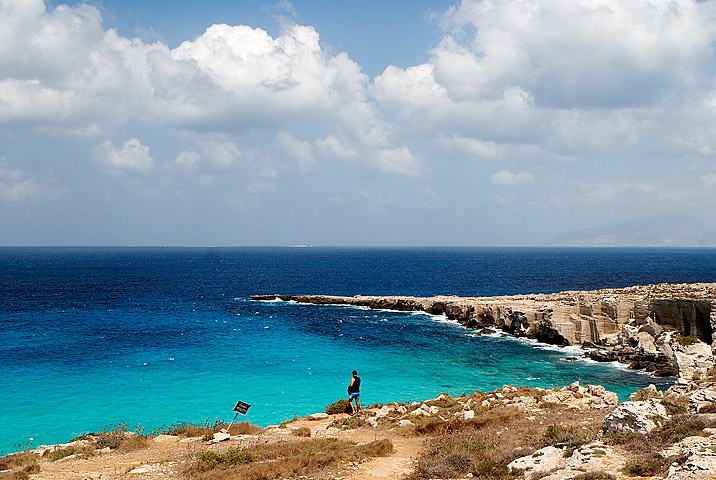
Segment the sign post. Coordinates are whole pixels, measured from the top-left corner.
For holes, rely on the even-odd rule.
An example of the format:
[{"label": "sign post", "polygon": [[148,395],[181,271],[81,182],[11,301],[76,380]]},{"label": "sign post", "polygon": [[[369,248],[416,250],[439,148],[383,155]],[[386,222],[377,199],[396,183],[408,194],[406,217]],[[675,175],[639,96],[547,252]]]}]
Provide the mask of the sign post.
[{"label": "sign post", "polygon": [[236,414],[227,428],[222,431],[228,434],[231,427],[239,414],[246,415],[251,405],[241,401],[237,401],[237,402],[233,410]]}]

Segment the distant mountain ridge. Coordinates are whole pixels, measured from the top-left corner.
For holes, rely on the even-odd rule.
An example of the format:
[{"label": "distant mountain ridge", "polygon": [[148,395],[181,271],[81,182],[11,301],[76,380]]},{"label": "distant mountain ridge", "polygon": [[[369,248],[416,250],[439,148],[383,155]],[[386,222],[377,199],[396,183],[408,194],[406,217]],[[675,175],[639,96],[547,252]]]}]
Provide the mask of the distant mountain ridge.
[{"label": "distant mountain ridge", "polygon": [[559,234],[546,244],[553,246],[613,246],[672,247],[716,247],[716,231],[709,229],[701,222],[687,215],[664,214],[654,216],[630,220],[601,227],[582,229]]}]

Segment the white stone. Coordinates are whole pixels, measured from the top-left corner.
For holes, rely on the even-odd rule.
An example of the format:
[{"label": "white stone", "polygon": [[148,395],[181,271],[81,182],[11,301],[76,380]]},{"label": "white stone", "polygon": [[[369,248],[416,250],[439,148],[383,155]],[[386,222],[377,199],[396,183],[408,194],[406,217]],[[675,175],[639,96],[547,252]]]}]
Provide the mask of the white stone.
[{"label": "white stone", "polygon": [[657,418],[666,419],[668,415],[664,406],[658,400],[650,399],[646,401],[630,402],[625,402],[619,406],[616,410],[606,417],[603,424],[603,428],[606,433],[622,431],[630,431],[638,433],[647,433],[657,427],[657,423],[653,420]]},{"label": "white stone", "polygon": [[376,419],[371,417],[367,419],[367,423],[372,427],[377,427],[378,425],[378,423]]},{"label": "white stone", "polygon": [[686,347],[679,344],[677,340],[671,343],[674,353],[674,364],[678,370],[680,379],[692,380],[696,376],[701,375],[714,366],[714,358],[712,354],[710,346],[702,342],[697,343]]},{"label": "white stone", "polygon": [[564,468],[566,461],[564,457],[564,450],[556,447],[549,446],[536,451],[531,455],[519,458],[515,460],[508,465],[509,469],[515,471],[524,471],[525,480],[529,480],[534,477],[541,477],[544,473],[552,471],[557,469]]},{"label": "white stone", "polygon": [[405,414],[407,413],[407,409],[404,405],[400,405],[397,409],[399,413],[404,415]]},{"label": "white stone", "polygon": [[431,414],[435,414],[439,413],[440,410],[439,409],[437,406],[431,406],[429,410],[430,415]]},{"label": "white stone", "polygon": [[470,410],[467,410],[462,413],[464,421],[465,420],[473,419],[475,416],[475,415],[474,411]]},{"label": "white stone", "polygon": [[411,421],[406,419],[407,420],[402,420],[398,422],[398,426],[401,427],[411,426],[414,425]]},{"label": "white stone", "polygon": [[213,434],[213,438],[211,441],[212,443],[216,443],[228,440],[230,439],[231,435],[227,433],[221,432],[217,432]]},{"label": "white stone", "polygon": [[323,412],[319,412],[310,415],[310,418],[316,420],[328,418],[329,415],[327,413]]}]

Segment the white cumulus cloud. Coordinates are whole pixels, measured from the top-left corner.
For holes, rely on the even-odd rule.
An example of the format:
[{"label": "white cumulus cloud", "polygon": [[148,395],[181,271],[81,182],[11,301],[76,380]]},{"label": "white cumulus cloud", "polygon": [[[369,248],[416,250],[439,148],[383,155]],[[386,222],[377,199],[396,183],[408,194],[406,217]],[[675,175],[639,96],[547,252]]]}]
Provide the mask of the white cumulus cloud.
[{"label": "white cumulus cloud", "polygon": [[520,171],[516,173],[513,173],[508,170],[501,170],[490,176],[490,182],[495,185],[512,187],[534,183],[535,179],[534,175],[528,172]]},{"label": "white cumulus cloud", "polygon": [[296,161],[302,174],[305,173],[316,164],[316,160],[313,154],[313,146],[309,143],[295,139],[290,133],[283,130],[277,134],[276,140],[279,146],[285,153]]},{"label": "white cumulus cloud", "polygon": [[110,173],[117,175],[123,173],[131,172],[144,174],[151,171],[154,164],[154,160],[150,154],[149,147],[141,144],[140,140],[136,138],[131,138],[125,142],[121,148],[116,148],[111,141],[108,140],[97,146],[93,150],[96,159],[102,164],[106,166]]}]

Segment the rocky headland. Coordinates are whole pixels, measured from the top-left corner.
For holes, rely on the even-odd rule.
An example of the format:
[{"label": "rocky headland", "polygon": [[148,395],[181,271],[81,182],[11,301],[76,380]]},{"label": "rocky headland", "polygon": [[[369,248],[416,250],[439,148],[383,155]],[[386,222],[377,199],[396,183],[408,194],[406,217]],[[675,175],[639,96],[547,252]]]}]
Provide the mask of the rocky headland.
[{"label": "rocky headland", "polygon": [[467,328],[482,331],[498,330],[514,336],[532,338],[544,343],[562,345],[581,345],[590,348],[587,354],[596,361],[618,361],[630,364],[632,368],[648,370],[659,376],[671,376],[681,371],[682,376],[688,377],[694,365],[687,365],[681,353],[686,344],[697,340],[706,345],[713,345],[716,328],[716,283],[700,283],[696,284],[663,284],[591,291],[567,291],[558,293],[488,297],[466,297],[444,296],[426,297],[390,296],[276,295],[253,295],[254,300],[281,300],[322,305],[333,304],[402,311],[421,311],[455,320]]}]

